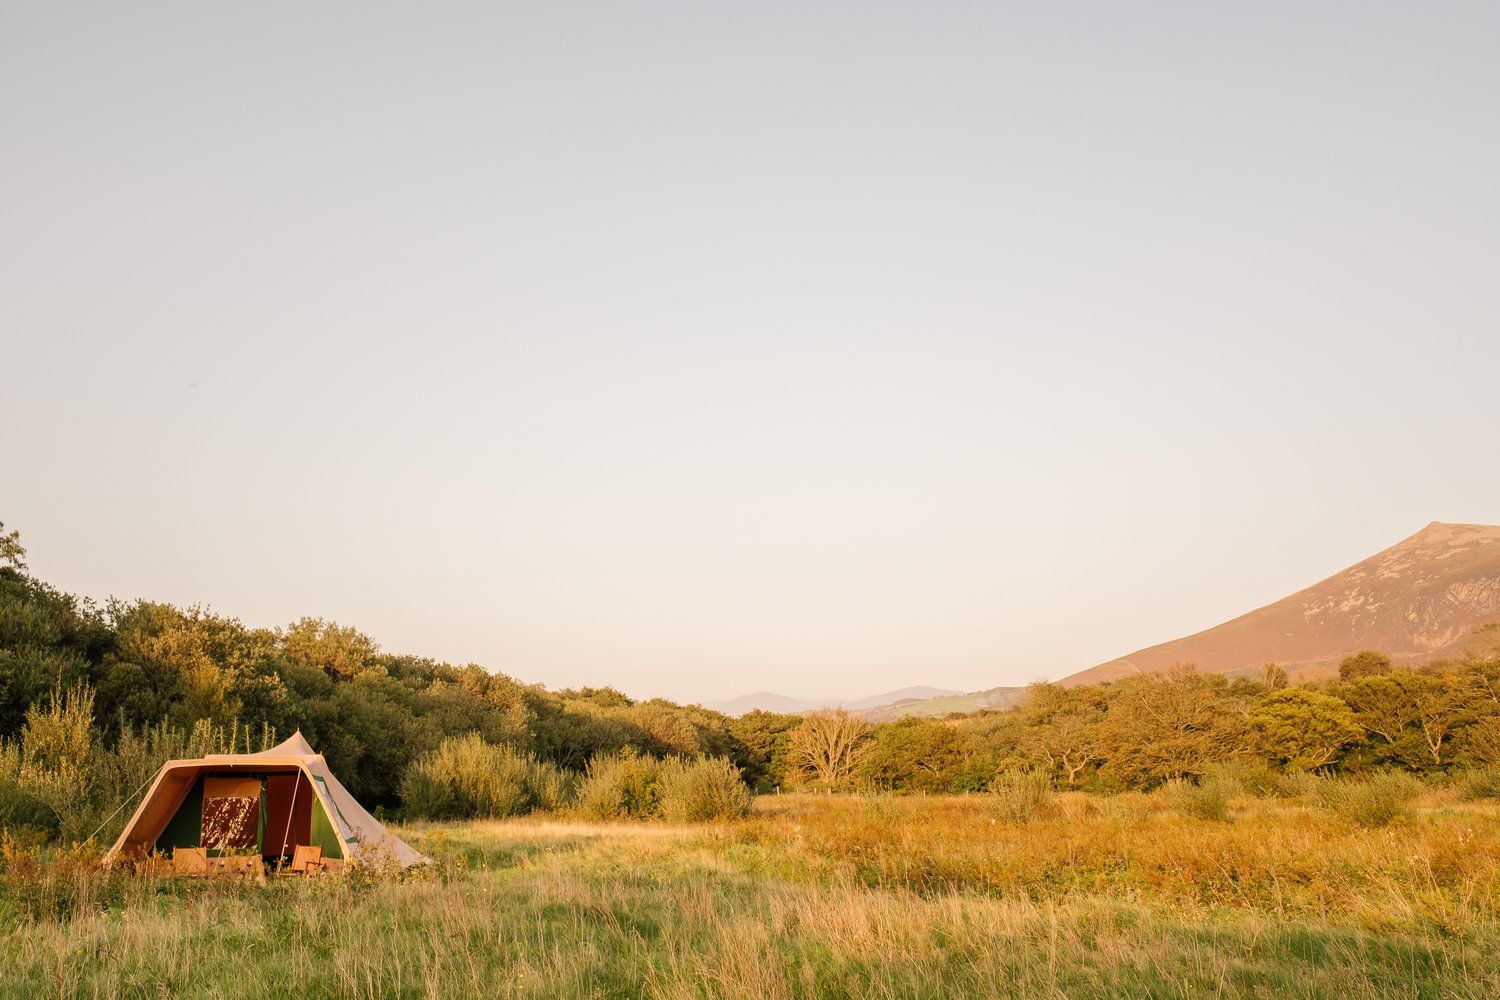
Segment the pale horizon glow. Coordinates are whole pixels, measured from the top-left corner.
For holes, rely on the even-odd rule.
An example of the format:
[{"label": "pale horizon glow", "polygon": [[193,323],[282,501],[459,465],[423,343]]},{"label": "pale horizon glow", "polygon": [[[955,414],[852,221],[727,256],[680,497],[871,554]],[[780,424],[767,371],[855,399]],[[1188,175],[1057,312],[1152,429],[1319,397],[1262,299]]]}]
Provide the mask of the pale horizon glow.
[{"label": "pale horizon glow", "polygon": [[258,627],[315,615],[362,629],[389,651],[479,664],[546,686],[612,685],[632,695],[705,702],[755,691],[847,699],[918,684],[970,691],[1066,674],[1224,621],[1317,581],[1437,521],[1500,523],[1495,374],[1500,364],[1500,131],[1493,127],[1500,7],[1347,3],[1299,7],[977,5],[491,5],[133,5],[9,4],[0,16],[0,520],[22,532],[37,577],[83,596],[199,603]]}]

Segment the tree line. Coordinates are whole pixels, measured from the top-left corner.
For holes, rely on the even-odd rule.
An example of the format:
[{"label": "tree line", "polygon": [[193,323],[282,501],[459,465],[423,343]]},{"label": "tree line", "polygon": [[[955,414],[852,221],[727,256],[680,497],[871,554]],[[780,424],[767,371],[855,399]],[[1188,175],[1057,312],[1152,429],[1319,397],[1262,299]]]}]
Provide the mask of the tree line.
[{"label": "tree line", "polygon": [[1276,774],[1305,772],[1360,774],[1393,769],[1425,776],[1500,766],[1500,625],[1478,628],[1465,657],[1400,668],[1381,652],[1366,650],[1343,659],[1337,677],[1293,685],[1284,669],[1267,663],[1257,677],[1203,674],[1187,663],[1167,671],[1096,685],[1033,684],[1017,708],[937,719],[911,717],[874,726],[846,712],[814,713],[780,736],[775,759],[783,764],[782,777],[823,787],[938,792],[979,791],[990,787],[997,775],[1026,769],[1046,773],[1059,786],[1106,792],[1150,788],[1175,780],[1193,780],[1219,765],[1241,763]]},{"label": "tree line", "polygon": [[[279,628],[256,628],[197,606],[185,608],[146,600],[94,603],[62,592],[28,574],[19,535],[0,526],[0,824],[74,832],[126,795],[166,757],[261,748],[299,728],[355,795],[372,807],[401,809],[417,784],[411,776],[445,757],[444,742],[464,737],[556,771],[564,785],[607,760],[724,760],[756,791],[796,788],[938,792],[985,792],[1002,773],[1045,772],[1058,786],[1110,791],[1195,777],[1216,763],[1246,760],[1280,772],[1401,769],[1424,774],[1500,765],[1500,628],[1488,626],[1463,660],[1400,668],[1375,651],[1349,657],[1334,680],[1293,686],[1274,664],[1253,678],[1200,674],[1190,667],[1101,685],[1034,684],[1017,708],[941,719],[910,718],[875,724],[845,712],[788,715],[758,711],[736,718],[663,699],[635,700],[610,687],[552,690],[479,667],[386,652],[357,629],[309,616]],[[467,755],[474,760],[490,759],[480,747]]]}]

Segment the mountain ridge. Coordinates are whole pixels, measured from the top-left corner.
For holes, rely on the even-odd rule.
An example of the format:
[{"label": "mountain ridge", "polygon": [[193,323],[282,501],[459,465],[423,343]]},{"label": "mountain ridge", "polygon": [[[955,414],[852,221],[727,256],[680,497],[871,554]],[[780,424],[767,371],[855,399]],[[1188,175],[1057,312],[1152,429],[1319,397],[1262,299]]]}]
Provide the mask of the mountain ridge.
[{"label": "mountain ridge", "polygon": [[[1145,648],[1061,678],[1057,683],[1072,687],[1165,670],[1178,663],[1193,662],[1203,673],[1256,674],[1265,662],[1275,662],[1297,677],[1307,679],[1336,674],[1339,659],[1363,649],[1378,649],[1399,662],[1420,662],[1463,653],[1476,627],[1500,620],[1500,526],[1433,521],[1411,536],[1302,590],[1205,630]],[[898,705],[877,706],[860,713],[870,721],[881,721],[909,715],[934,716],[1008,707],[1021,701],[1026,687],[999,687]]]},{"label": "mountain ridge", "polygon": [[1474,627],[1500,619],[1500,526],[1432,522],[1413,535],[1300,591],[1200,632],[1144,648],[1060,679],[1067,686],[1094,683],[1163,670],[1179,662],[1193,662],[1204,673],[1254,672],[1265,662],[1276,662],[1297,676],[1313,677],[1333,673],[1340,659],[1363,648],[1378,649],[1399,660],[1430,659],[1462,652]]}]

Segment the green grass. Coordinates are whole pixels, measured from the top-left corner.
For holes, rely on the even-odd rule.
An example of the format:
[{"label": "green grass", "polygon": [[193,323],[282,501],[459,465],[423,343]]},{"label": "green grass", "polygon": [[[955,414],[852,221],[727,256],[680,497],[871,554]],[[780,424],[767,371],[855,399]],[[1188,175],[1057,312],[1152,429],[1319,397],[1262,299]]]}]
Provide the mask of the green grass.
[{"label": "green grass", "polygon": [[1388,997],[1485,997],[1500,995],[1500,848],[1496,805],[1428,796],[1407,819],[1373,830],[1303,803],[1237,799],[1226,820],[1202,819],[1175,808],[1166,794],[1096,799],[1068,793],[1023,825],[996,816],[984,797],[919,799],[786,796],[760,799],[750,820],[725,824],[591,823],[533,819],[409,826],[403,832],[441,863],[403,878],[361,878],[249,885],[100,876],[82,863],[0,875],[0,995],[20,997],[638,997],[669,998],[1363,996]]}]

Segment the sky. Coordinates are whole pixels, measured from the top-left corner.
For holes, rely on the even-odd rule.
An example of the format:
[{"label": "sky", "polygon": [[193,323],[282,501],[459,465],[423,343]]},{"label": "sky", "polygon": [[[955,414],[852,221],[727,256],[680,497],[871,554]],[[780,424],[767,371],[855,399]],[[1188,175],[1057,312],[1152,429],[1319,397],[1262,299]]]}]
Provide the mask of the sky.
[{"label": "sky", "polygon": [[478,664],[554,688],[587,684],[698,702],[766,689],[803,697],[855,697],[920,683],[969,691],[1054,677],[1210,626],[1303,588],[1437,520],[1499,523],[1500,209],[1500,4],[892,3],[91,4],[0,2],[0,521],[21,531],[35,575],[79,595],[200,603],[259,627],[314,615],[361,628],[389,651]]}]

